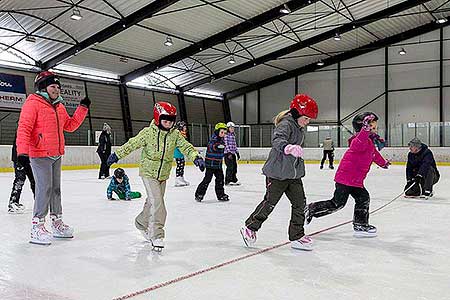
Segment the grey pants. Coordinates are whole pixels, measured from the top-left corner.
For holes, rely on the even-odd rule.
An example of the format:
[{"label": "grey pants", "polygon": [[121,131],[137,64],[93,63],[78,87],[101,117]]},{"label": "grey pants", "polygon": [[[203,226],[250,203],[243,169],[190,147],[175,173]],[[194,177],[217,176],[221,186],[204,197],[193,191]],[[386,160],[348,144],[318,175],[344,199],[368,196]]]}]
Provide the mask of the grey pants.
[{"label": "grey pants", "polygon": [[164,238],[165,234],[164,229],[167,213],[164,201],[164,196],[166,185],[166,181],[159,181],[155,179],[142,177],[143,182],[146,189],[147,197],[142,211],[135,219],[135,225],[137,229],[148,231],[150,238],[155,239]]},{"label": "grey pants", "polygon": [[30,161],[36,184],[35,199],[33,213],[33,217],[45,218],[48,213],[49,206],[51,215],[62,215],[61,196],[61,158],[56,159],[45,157],[43,158],[31,158]]}]

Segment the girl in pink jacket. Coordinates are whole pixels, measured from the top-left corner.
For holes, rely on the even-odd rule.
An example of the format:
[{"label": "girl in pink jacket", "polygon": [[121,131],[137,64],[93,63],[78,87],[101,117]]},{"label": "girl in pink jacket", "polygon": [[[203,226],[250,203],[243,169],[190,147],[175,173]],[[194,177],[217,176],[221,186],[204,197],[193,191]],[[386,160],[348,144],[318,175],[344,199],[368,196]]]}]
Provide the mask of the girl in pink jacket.
[{"label": "girl in pink jacket", "polygon": [[[61,85],[58,76],[51,72],[45,71],[37,75],[35,81],[36,92],[28,96],[21,110],[16,142],[17,146],[18,162],[21,164],[29,159],[36,182],[36,188],[30,243],[42,244],[46,245],[51,244],[52,237],[63,238],[73,238],[73,229],[62,221],[61,190],[61,158],[65,151],[64,131],[73,132],[81,125],[85,118],[91,101],[86,98],[82,100],[72,117],[69,116],[62,102],[60,94]],[[45,227],[45,218],[49,209],[52,222],[52,234]]]},{"label": "girl in pink jacket", "polygon": [[340,163],[335,176],[335,188],[334,197],[330,200],[311,203],[305,207],[305,218],[308,225],[314,217],[321,217],[337,211],[344,207],[350,194],[355,200],[353,224],[355,237],[374,237],[378,234],[376,227],[369,224],[369,212],[370,196],[363,184],[372,163],[374,162],[381,167],[387,169],[390,164],[388,160],[384,159],[375,147],[374,140],[377,136],[376,134],[378,117],[373,112],[365,112],[358,115],[354,118],[352,123],[356,134],[349,139],[349,148],[345,153]]}]

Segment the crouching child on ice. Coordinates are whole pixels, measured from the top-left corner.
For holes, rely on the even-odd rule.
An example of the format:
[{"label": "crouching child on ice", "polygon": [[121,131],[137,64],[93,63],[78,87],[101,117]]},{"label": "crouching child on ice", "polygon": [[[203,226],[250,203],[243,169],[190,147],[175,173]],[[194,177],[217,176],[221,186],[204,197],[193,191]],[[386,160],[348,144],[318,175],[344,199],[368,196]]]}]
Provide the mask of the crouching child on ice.
[{"label": "crouching child on ice", "polygon": [[133,199],[142,197],[140,192],[132,192],[129,182],[129,179],[125,172],[122,168],[119,168],[114,171],[114,174],[107,189],[107,196],[108,200],[115,200],[113,197],[113,192],[117,195],[120,200],[124,200],[129,201]]}]

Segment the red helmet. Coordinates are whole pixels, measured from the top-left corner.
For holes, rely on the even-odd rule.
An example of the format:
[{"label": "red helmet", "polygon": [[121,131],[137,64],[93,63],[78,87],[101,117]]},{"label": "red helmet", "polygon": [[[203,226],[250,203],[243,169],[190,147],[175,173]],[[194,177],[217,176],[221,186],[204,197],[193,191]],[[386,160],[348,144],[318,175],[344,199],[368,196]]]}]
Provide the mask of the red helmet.
[{"label": "red helmet", "polygon": [[164,119],[168,120],[175,121],[177,113],[176,107],[170,103],[166,102],[157,102],[154,107],[153,111],[154,115],[155,125],[159,126],[162,115],[163,116],[168,116],[163,118]]},{"label": "red helmet", "polygon": [[34,83],[35,85],[35,89],[39,91],[44,89],[48,86],[52,84],[57,84],[61,87],[60,81],[58,75],[50,71],[43,71],[38,74],[35,78]]},{"label": "red helmet", "polygon": [[291,110],[294,109],[298,112],[300,116],[304,115],[312,119],[316,119],[318,115],[318,107],[316,101],[312,98],[305,94],[297,94],[291,102],[290,107]]}]

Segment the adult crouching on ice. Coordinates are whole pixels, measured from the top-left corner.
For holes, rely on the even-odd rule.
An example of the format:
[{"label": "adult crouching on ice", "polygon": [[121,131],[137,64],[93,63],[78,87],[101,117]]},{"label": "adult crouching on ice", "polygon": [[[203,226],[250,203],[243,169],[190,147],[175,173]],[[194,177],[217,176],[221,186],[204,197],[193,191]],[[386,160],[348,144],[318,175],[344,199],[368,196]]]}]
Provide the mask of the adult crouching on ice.
[{"label": "adult crouching on ice", "polygon": [[[73,229],[64,223],[62,219],[61,192],[61,158],[64,154],[65,148],[64,131],[73,132],[81,125],[87,115],[90,102],[89,98],[83,98],[72,117],[69,116],[63,103],[60,94],[61,84],[58,76],[52,72],[44,71],[37,75],[35,79],[35,93],[28,96],[21,110],[17,135],[17,144],[18,162],[24,165],[29,157],[36,184],[36,190],[33,214],[30,243],[49,245],[53,237],[62,238],[73,238]],[[52,234],[45,227],[45,218],[49,209],[52,222]]]},{"label": "adult crouching on ice", "polygon": [[[432,152],[427,145],[422,143],[418,138],[413,138],[408,144],[410,151],[408,154],[408,159],[406,169],[406,174],[407,184],[405,188],[405,197],[416,197],[420,196],[424,198],[433,197],[433,185],[437,183],[440,178],[440,174],[437,168],[435,160]],[[412,183],[415,185],[411,187]]]},{"label": "adult crouching on ice", "polygon": [[198,151],[184,137],[179,130],[173,128],[177,113],[175,106],[167,102],[157,102],[154,107],[153,120],[149,126],[141,130],[138,134],[116,150],[108,159],[108,164],[110,165],[117,162],[131,153],[136,150],[142,148],[141,159],[139,167],[139,172],[145,187],[147,194],[147,198],[142,211],[135,219],[135,226],[152,245],[154,250],[161,251],[164,247],[164,241],[165,233],[164,229],[167,213],[164,201],[164,197],[166,186],[166,182],[170,175],[175,148],[178,147],[184,155],[190,158],[202,172],[205,168],[205,162],[199,155]]}]

